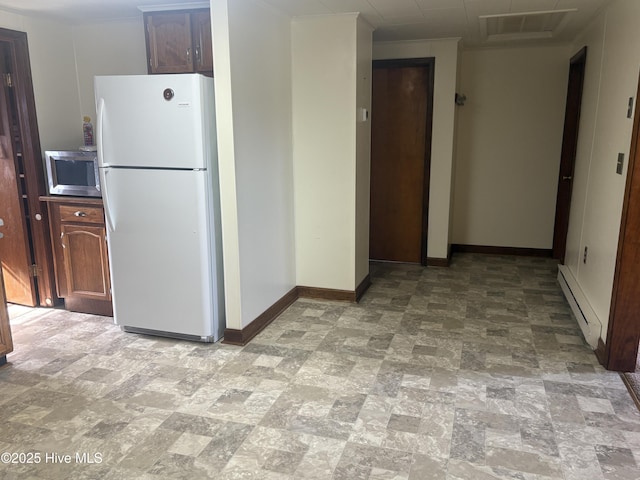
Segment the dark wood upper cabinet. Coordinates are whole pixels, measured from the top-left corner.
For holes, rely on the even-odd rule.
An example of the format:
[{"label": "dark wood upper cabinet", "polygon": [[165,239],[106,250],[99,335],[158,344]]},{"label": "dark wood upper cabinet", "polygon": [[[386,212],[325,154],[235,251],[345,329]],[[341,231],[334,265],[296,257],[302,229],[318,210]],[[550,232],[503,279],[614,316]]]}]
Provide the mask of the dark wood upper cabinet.
[{"label": "dark wood upper cabinet", "polygon": [[193,41],[195,53],[195,71],[199,73],[208,74],[212,75],[213,69],[213,56],[212,41],[211,18],[209,9],[191,13],[191,26],[193,37]]},{"label": "dark wood upper cabinet", "polygon": [[206,9],[194,10],[150,12],[144,13],[145,33],[149,74],[186,73],[201,73],[213,76],[213,61],[210,10]]}]

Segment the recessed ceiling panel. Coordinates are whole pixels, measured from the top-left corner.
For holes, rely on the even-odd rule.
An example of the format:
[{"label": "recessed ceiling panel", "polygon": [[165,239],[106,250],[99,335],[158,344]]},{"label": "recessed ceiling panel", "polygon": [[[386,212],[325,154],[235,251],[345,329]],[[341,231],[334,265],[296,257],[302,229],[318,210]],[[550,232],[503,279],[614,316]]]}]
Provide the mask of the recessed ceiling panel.
[{"label": "recessed ceiling panel", "polygon": [[540,38],[553,38],[567,21],[569,16],[577,10],[563,10],[561,11],[553,10],[549,11],[504,14],[500,15],[480,16],[480,18],[487,40],[491,41],[496,40],[503,40],[507,38],[510,40]]}]

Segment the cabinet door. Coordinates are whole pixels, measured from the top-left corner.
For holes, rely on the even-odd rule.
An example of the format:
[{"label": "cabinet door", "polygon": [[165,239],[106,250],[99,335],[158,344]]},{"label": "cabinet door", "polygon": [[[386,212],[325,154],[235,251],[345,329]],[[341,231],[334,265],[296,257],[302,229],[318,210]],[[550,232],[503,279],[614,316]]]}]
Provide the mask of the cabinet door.
[{"label": "cabinet door", "polygon": [[87,298],[111,300],[107,252],[106,247],[106,232],[104,226],[96,226],[65,224],[61,225],[63,251],[67,285],[67,294]]},{"label": "cabinet door", "polygon": [[147,51],[149,62],[149,73],[184,73],[193,72],[194,54],[192,47],[191,18],[189,13],[159,12],[154,12],[145,15]]},{"label": "cabinet door", "polygon": [[192,19],[193,43],[195,52],[195,71],[199,73],[213,75],[213,56],[212,43],[211,18],[209,9],[192,13],[191,17]]},{"label": "cabinet door", "polygon": [[1,265],[0,266],[0,356],[3,356],[13,351],[12,339],[6,303],[5,293]]}]

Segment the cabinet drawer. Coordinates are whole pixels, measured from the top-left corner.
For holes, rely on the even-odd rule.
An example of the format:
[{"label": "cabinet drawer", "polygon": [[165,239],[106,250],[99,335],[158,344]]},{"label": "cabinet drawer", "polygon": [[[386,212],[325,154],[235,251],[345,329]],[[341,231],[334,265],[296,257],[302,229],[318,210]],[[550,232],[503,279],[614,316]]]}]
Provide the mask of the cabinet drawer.
[{"label": "cabinet drawer", "polygon": [[60,220],[63,222],[77,222],[99,224],[103,224],[104,222],[103,209],[99,207],[93,207],[74,205],[59,205]]}]

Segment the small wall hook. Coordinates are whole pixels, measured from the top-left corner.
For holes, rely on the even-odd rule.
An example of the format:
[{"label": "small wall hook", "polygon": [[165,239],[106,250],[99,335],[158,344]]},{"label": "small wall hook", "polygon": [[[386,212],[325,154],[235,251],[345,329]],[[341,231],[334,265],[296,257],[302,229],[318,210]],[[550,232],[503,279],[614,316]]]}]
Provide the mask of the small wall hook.
[{"label": "small wall hook", "polygon": [[464,106],[467,99],[466,95],[456,93],[455,96],[455,104],[460,106]]}]

